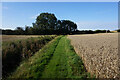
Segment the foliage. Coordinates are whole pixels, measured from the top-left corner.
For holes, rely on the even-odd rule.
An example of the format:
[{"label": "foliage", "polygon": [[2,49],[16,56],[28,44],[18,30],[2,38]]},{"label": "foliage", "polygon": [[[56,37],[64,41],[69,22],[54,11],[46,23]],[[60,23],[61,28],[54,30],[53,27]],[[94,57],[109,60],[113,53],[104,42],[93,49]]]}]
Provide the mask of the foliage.
[{"label": "foliage", "polygon": [[98,33],[106,33],[111,31],[108,30],[96,30],[93,32]]},{"label": "foliage", "polygon": [[40,33],[34,33],[37,34],[70,34],[71,32],[76,30],[77,29],[77,25],[73,22],[69,20],[57,20],[57,19],[54,14],[48,13],[41,13],[37,18],[35,23],[33,23],[33,29],[38,32]]},{"label": "foliage", "polygon": [[76,30],[76,31],[72,33],[74,34],[88,34],[101,33],[110,33],[110,30],[94,30],[96,31],[90,30]]},{"label": "foliage", "polygon": [[34,53],[40,49],[47,43],[55,37],[56,36],[40,36],[42,37],[33,38],[29,38],[24,40],[20,40],[13,42],[9,41],[11,42],[7,42],[3,43],[2,52],[2,64],[3,62],[2,67],[3,65],[2,71],[3,77],[6,76],[16,68],[23,59],[27,59],[33,55]]},{"label": "foliage", "polygon": [[22,27],[17,27],[15,31],[16,33],[17,34],[21,34],[19,35],[25,34],[25,33]]}]

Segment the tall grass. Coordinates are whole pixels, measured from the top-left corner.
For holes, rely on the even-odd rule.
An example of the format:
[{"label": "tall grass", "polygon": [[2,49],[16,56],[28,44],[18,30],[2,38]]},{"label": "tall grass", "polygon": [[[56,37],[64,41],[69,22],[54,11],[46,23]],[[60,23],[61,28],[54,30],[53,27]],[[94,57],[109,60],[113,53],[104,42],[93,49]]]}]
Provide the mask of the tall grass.
[{"label": "tall grass", "polygon": [[47,43],[56,37],[54,36],[40,36],[42,37],[30,38],[23,40],[18,40],[14,42],[13,41],[7,42],[5,42],[1,45],[3,45],[2,48],[2,67],[3,65],[2,70],[2,76],[5,77],[10,73],[15,70],[18,65],[19,65],[22,60],[27,59],[30,57],[36,52],[40,49]]}]

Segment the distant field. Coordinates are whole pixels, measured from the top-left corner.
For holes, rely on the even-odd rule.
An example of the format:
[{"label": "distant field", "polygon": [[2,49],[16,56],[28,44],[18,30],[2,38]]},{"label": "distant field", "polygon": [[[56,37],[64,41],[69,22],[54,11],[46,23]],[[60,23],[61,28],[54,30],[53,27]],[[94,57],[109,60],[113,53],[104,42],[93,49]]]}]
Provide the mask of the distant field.
[{"label": "distant field", "polygon": [[10,41],[17,40],[26,39],[32,37],[40,37],[42,35],[2,35],[2,41]]},{"label": "distant field", "polygon": [[119,71],[120,66],[117,64],[119,63],[118,58],[119,60],[118,51],[118,33],[103,33],[101,34],[94,34],[78,35],[69,35],[68,38],[71,39],[71,42],[74,47],[74,48],[78,55],[82,57],[84,63],[87,70],[92,73],[96,74],[96,77],[103,78],[111,78],[120,77],[119,74],[120,74]]}]

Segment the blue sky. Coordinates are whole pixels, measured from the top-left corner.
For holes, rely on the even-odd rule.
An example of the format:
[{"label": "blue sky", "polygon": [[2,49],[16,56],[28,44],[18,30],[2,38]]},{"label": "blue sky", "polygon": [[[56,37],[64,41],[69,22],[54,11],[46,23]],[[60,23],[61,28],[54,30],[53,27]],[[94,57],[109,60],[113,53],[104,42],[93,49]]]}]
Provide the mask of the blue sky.
[{"label": "blue sky", "polygon": [[40,14],[41,13],[45,12],[54,13],[57,18],[57,19],[64,20],[70,20],[74,22],[78,25],[78,29],[81,30],[86,30],[90,29],[92,30],[101,29],[105,29],[114,30],[118,28],[118,3],[116,2],[57,2],[45,2],[47,3],[39,2],[3,2],[2,5],[2,23],[3,29],[15,29],[17,27],[25,27],[25,25],[29,25],[32,26],[32,23],[36,21],[35,20],[36,16]]}]

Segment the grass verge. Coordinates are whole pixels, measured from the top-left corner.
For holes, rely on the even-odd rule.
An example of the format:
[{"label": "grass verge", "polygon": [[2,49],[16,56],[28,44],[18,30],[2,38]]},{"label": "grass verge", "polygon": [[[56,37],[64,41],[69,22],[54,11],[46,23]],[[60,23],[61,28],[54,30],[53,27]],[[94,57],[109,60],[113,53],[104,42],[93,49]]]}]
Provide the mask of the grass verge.
[{"label": "grass verge", "polygon": [[60,36],[56,38],[51,42],[39,51],[27,61],[22,62],[19,68],[10,76],[8,77],[11,78],[25,78],[29,79],[40,78],[78,78],[76,79],[83,78],[91,78],[91,75],[87,72],[81,59],[75,52],[73,48],[70,44],[70,40],[65,36]]},{"label": "grass verge", "polygon": [[17,40],[13,42],[14,41],[11,41],[3,42],[2,47],[2,76],[5,77],[7,76],[12,72],[19,66],[20,62],[24,60],[24,59],[28,59],[29,57],[33,56],[35,52],[39,51],[39,48],[40,50],[43,46],[56,37],[57,36],[53,36],[50,35],[46,36],[37,37],[33,38],[30,38],[22,40]]}]

